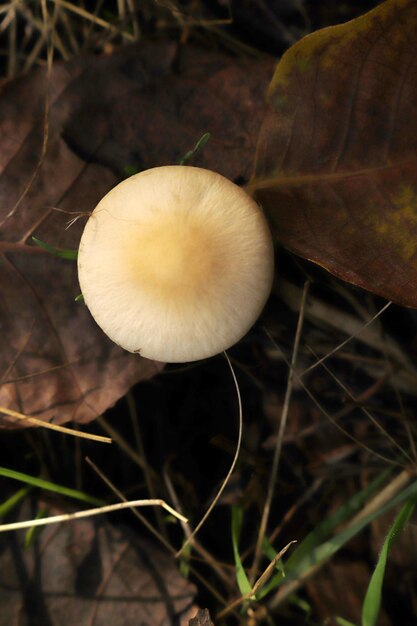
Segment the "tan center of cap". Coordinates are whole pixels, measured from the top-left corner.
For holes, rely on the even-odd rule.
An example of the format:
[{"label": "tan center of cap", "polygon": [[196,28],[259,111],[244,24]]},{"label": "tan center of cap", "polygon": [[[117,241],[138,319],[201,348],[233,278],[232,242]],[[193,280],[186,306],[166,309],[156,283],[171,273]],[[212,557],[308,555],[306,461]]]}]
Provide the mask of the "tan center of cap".
[{"label": "tan center of cap", "polygon": [[185,217],[176,215],[172,219],[161,221],[157,216],[149,223],[137,226],[137,234],[133,244],[131,238],[124,250],[129,276],[141,291],[156,298],[182,301],[188,297],[195,299],[198,292],[206,289],[208,281],[213,281],[220,272],[220,262],[216,258],[214,242],[207,229],[203,230],[195,218]]}]

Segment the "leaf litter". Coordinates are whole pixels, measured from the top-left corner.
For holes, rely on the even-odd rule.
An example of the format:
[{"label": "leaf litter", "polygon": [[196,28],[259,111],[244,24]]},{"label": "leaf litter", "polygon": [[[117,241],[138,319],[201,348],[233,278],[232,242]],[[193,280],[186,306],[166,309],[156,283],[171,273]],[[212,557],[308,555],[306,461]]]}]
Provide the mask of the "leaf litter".
[{"label": "leaf litter", "polygon": [[[56,249],[76,250],[82,226],[81,219],[66,232],[66,213],[89,212],[103,195],[123,177],[124,168],[129,165],[142,169],[161,164],[177,162],[198,139],[202,128],[211,134],[211,140],[197,156],[195,164],[218,170],[232,179],[244,180],[249,177],[251,159],[262,114],[262,94],[272,70],[272,62],[267,60],[254,72],[254,61],[187,49],[181,59],[179,74],[173,72],[176,44],[162,43],[126,48],[111,56],[78,58],[66,63],[54,63],[49,84],[45,71],[39,70],[14,82],[6,82],[0,93],[0,130],[2,138],[2,159],[0,180],[1,232],[0,251],[2,255],[0,316],[4,342],[0,357],[1,376],[0,405],[45,421],[87,423],[114,404],[135,383],[158,373],[162,366],[122,351],[103,336],[81,302],[73,302],[79,294],[75,264],[55,257],[31,243],[32,236]],[[50,94],[47,149],[41,161],[44,130],[41,120],[47,90]],[[34,170],[36,175],[24,197],[23,193]],[[3,418],[3,426],[13,427],[17,422]]]}]

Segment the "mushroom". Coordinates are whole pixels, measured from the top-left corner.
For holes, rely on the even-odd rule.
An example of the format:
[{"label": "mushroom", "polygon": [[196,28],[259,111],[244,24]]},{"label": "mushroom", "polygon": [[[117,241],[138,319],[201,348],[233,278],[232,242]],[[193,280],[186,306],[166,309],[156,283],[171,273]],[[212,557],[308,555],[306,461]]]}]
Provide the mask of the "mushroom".
[{"label": "mushroom", "polygon": [[79,281],[85,302],[96,322],[115,343],[127,350],[158,361],[185,362],[203,359],[224,351],[246,334],[261,312],[269,295],[273,277],[273,246],[268,224],[259,206],[245,191],[219,174],[201,168],[186,166],[163,166],[144,171],[121,182],[100,201],[86,224],[79,247],[78,266]]}]

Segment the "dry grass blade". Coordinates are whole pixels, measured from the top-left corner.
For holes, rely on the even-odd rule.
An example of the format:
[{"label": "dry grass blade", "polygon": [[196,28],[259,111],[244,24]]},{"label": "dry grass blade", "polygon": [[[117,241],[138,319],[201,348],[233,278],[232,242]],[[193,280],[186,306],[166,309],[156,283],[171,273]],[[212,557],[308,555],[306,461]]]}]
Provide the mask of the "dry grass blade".
[{"label": "dry grass blade", "polygon": [[238,403],[239,416],[238,439],[235,454],[230,468],[220,488],[203,517],[192,533],[188,536],[181,549],[177,552],[176,557],[180,556],[184,550],[192,541],[213,510],[227,485],[236,465],[240,452],[243,428],[243,414],[241,396],[239,387],[235,372],[228,355],[225,351],[224,354],[231,372],[236,391]]},{"label": "dry grass blade", "polygon": [[[131,506],[131,511],[145,526],[171,554],[175,555],[175,550],[167,540],[135,507]],[[128,499],[124,495],[97,466],[90,458],[86,457],[86,461],[99,477],[122,502],[128,503]]]},{"label": "dry grass blade", "polygon": [[105,443],[113,443],[111,438],[78,431],[52,423],[42,421],[42,420],[14,411],[5,407],[0,406],[0,414],[3,414],[14,419],[21,420],[34,425],[69,435],[94,441]]},{"label": "dry grass blade", "polygon": [[8,66],[7,68],[7,76],[11,77],[15,75],[17,62],[16,61],[16,41],[17,37],[16,16],[16,11],[14,7],[11,7],[8,17],[10,17],[9,44]]},{"label": "dry grass blade", "polygon": [[[209,565],[226,587],[231,587],[231,580],[225,573],[214,557],[200,544],[196,538],[192,538],[191,543],[194,549],[203,560],[203,561]],[[170,498],[176,509],[182,513],[182,508],[178,499],[175,489],[168,472],[168,464],[166,464],[163,473],[165,482]],[[192,532],[189,523],[181,522],[184,533],[187,539],[191,536]]]},{"label": "dry grass blade", "polygon": [[[93,23],[103,28],[103,29],[118,33],[118,28],[110,23],[94,14],[89,12],[81,7],[77,6],[76,5],[65,0],[51,0],[65,9],[78,15],[84,19]],[[133,41],[135,36],[130,33],[123,30],[122,34],[125,39],[129,41]]]},{"label": "dry grass blade", "polygon": [[187,521],[187,518],[178,513],[164,501],[160,499],[148,500],[136,500],[127,502],[123,502],[77,512],[72,514],[64,514],[42,518],[0,525],[0,532],[4,532],[8,531],[47,525],[75,520],[121,510],[132,507],[159,506],[163,508],[172,515],[181,521]]},{"label": "dry grass blade", "polygon": [[[117,445],[125,452],[127,456],[144,471],[147,465],[143,458],[136,452],[122,436],[103,416],[98,416],[97,421],[104,431],[107,432],[115,443]],[[148,467],[153,477],[154,474],[152,469]]]},{"label": "dry grass blade", "polygon": [[[339,424],[336,418],[331,415],[322,405],[308,388],[300,377],[296,374],[297,381],[314,404],[319,410],[336,428],[360,447],[379,459],[391,465],[401,467],[406,467],[405,463],[401,463],[394,459],[391,459],[377,452],[352,435]],[[265,328],[265,332],[269,338],[282,359],[287,363],[289,363],[285,355],[267,329]]]},{"label": "dry grass blade", "polygon": [[[397,448],[412,465],[414,463],[413,459],[408,453],[390,434],[378,421],[365,407],[358,405],[362,411],[376,428],[390,441],[394,448]],[[320,364],[324,369],[355,404],[357,403],[357,399],[353,395],[347,387],[327,366],[322,359],[316,362],[316,365]],[[316,354],[311,347],[307,346],[307,347],[316,358]]]},{"label": "dry grass blade", "polygon": [[[171,545],[152,525],[137,509],[131,506],[130,509],[137,519],[139,519],[145,526],[162,544],[174,557],[176,553],[176,551]],[[87,462],[98,475],[113,492],[113,493],[119,497],[121,501],[128,503],[127,498],[120,491],[89,458],[85,458]],[[221,604],[226,605],[226,601],[212,585],[196,570],[190,565],[190,570],[193,574]]]},{"label": "dry grass blade", "polygon": [[[305,317],[315,324],[325,323],[328,327],[355,339],[381,353],[381,334],[373,325],[365,323],[356,317],[318,298],[310,298],[306,306]],[[396,366],[400,366],[396,376],[400,388],[408,392],[416,387],[417,371],[414,363],[404,352],[391,336],[385,343],[385,350]],[[280,279],[280,295],[291,310],[298,312],[301,295],[301,289],[284,279]]]},{"label": "dry grass blade", "polygon": [[[408,485],[413,477],[413,472],[406,470],[397,476],[365,506],[363,510],[349,521],[344,530],[354,527],[357,523],[364,519],[369,515],[381,509],[387,504]],[[313,565],[306,570],[296,579],[280,587],[277,592],[271,599],[268,606],[270,610],[274,611],[280,606],[293,594],[304,585],[306,581],[324,566],[327,561],[325,560]]]},{"label": "dry grass blade", "polygon": [[415,475],[415,471],[413,470],[406,469],[397,476],[385,487],[371,499],[357,515],[351,519],[349,525],[353,526],[354,525],[361,520],[384,506],[388,502],[394,498],[396,494],[397,494],[404,489]]},{"label": "dry grass blade", "polygon": [[[139,417],[132,391],[129,391],[126,396],[127,406],[128,404],[128,410],[131,421],[137,448],[139,452],[140,456],[144,463],[143,470],[145,477],[148,495],[153,499],[157,497],[157,492],[154,486],[154,482],[156,478],[155,473],[151,471],[146,455],[145,447],[143,443],[139,425]],[[162,534],[166,535],[164,523],[160,509],[156,509],[156,516],[158,525]],[[174,502],[177,509],[179,509]]]},{"label": "dry grass blade", "polygon": [[389,301],[369,320],[360,328],[358,330],[356,334],[352,334],[345,340],[338,345],[324,356],[319,359],[314,363],[303,371],[299,376],[303,376],[314,369],[319,365],[332,356],[341,349],[352,340],[354,339],[369,326],[378,318],[379,318],[392,303],[393,302]]},{"label": "dry grass blade", "polygon": [[279,463],[290,404],[292,394],[296,363],[303,325],[306,301],[309,287],[309,282],[307,281],[304,286],[293,349],[289,370],[287,386],[275,448],[270,479],[266,498],[257,539],[254,558],[250,576],[252,583],[255,578],[257,572],[262,551],[262,545],[266,532],[278,471]]},{"label": "dry grass blade", "polygon": [[49,87],[51,79],[51,75],[53,59],[53,47],[50,36],[50,29],[46,4],[45,0],[41,3],[43,19],[43,31],[41,39],[43,46],[43,39],[46,43],[47,57],[47,88],[45,100],[43,120],[43,136],[39,159],[22,193],[11,209],[7,212],[5,216],[0,222],[1,228],[9,219],[15,215],[23,201],[29,192],[39,173],[45,157],[48,143],[49,131],[49,120],[50,100]]},{"label": "dry grass blade", "polygon": [[297,540],[292,540],[278,553],[270,563],[265,570],[260,576],[253,586],[252,593],[255,594],[264,586],[271,576],[278,562],[285,554],[292,544],[297,543]]},{"label": "dry grass blade", "polygon": [[234,610],[240,605],[246,601],[251,599],[267,582],[272,575],[277,564],[293,544],[297,541],[293,540],[284,547],[274,558],[253,585],[251,591],[237,599],[216,615],[217,619],[221,619]]}]

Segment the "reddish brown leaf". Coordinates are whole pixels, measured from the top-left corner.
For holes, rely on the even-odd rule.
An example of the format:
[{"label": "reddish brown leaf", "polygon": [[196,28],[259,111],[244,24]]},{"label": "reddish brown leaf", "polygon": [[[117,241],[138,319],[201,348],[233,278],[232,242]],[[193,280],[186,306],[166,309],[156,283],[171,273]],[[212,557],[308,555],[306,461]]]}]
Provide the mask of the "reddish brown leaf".
[{"label": "reddish brown leaf", "polygon": [[283,56],[270,87],[270,109],[261,130],[253,187],[257,197],[269,211],[277,238],[292,251],[323,266],[336,275],[401,304],[417,307],[417,144],[415,138],[417,130],[417,67],[415,61],[417,50],[417,3],[413,0],[388,0],[369,13],[346,24],[321,30],[301,40]]},{"label": "reddish brown leaf", "polygon": [[[121,626],[126,624],[152,626],[180,623],[181,615],[186,612],[193,600],[194,587],[178,573],[174,560],[166,553],[148,541],[140,539],[127,529],[116,528],[102,519],[97,522],[96,518],[45,527],[37,536],[32,546],[28,549],[23,548],[24,531],[3,534],[0,540],[0,600],[2,624],[33,623],[51,626],[66,624],[100,626]],[[24,517],[29,517],[29,507],[25,507]],[[48,514],[58,514],[63,511],[49,510]]]},{"label": "reddish brown leaf", "polygon": [[[165,44],[131,47],[109,56],[82,58],[54,66],[50,82],[41,70],[17,81],[3,84],[0,93],[0,265],[2,349],[0,353],[0,405],[60,423],[70,420],[88,422],[109,407],[136,382],[157,372],[160,366],[122,351],[111,343],[96,326],[83,304],[73,302],[79,291],[75,263],[60,260],[31,245],[31,234],[56,247],[77,248],[84,217],[68,230],[64,228],[70,216],[56,211],[90,212],[102,196],[123,177],[126,166],[142,169],[179,160],[205,131],[211,132],[211,139],[195,163],[218,171],[232,179],[248,178],[254,146],[262,117],[262,94],[271,74],[272,63],[233,59],[224,55],[186,48],[185,54],[177,58],[176,44]],[[45,95],[49,88],[49,99],[47,147],[43,159]]]}]

